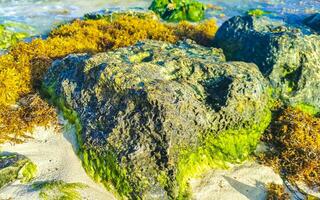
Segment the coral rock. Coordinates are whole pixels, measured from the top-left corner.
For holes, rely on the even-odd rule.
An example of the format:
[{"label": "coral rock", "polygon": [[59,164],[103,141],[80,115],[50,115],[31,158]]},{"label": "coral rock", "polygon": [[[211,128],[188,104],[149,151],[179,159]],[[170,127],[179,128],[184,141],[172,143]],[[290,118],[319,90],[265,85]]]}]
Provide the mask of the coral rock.
[{"label": "coral rock", "polygon": [[320,32],[320,13],[315,13],[317,14],[314,14],[308,17],[303,20],[303,23],[308,26],[314,30],[318,32]]},{"label": "coral rock", "polygon": [[[79,118],[72,121],[80,122],[82,126],[79,130],[79,139],[82,150],[84,165],[96,180],[110,181],[121,195],[129,196],[134,199],[138,197],[145,199],[160,199],[175,198],[185,192],[182,188],[184,179],[182,172],[181,155],[199,149],[199,163],[214,154],[205,154],[215,146],[206,147],[206,137],[215,137],[227,130],[241,128],[249,128],[265,119],[268,106],[268,84],[255,65],[241,62],[224,63],[224,56],[220,49],[202,47],[191,42],[182,42],[176,45],[157,41],[144,41],[133,46],[91,56],[86,54],[71,55],[61,60],[55,61],[45,77],[44,85],[48,92],[55,96],[56,102],[60,102],[60,108]],[[185,161],[192,167],[186,170],[196,171],[192,164],[193,160],[188,157]],[[241,147],[259,138],[250,138],[241,145]],[[234,131],[235,142],[240,142],[239,133]],[[241,153],[234,149],[234,153]],[[204,165],[197,165],[198,169]],[[73,110],[78,114],[72,114]]]},{"label": "coral rock", "polygon": [[300,104],[305,104],[320,108],[320,98],[319,94],[320,82],[320,36],[308,33],[305,33],[306,29],[301,29],[287,25],[280,21],[272,21],[266,17],[257,18],[252,16],[236,16],[225,22],[217,32],[215,40],[217,46],[223,49],[226,56],[227,60],[251,62],[257,64],[260,70],[270,81],[272,85],[283,100],[291,105]]}]

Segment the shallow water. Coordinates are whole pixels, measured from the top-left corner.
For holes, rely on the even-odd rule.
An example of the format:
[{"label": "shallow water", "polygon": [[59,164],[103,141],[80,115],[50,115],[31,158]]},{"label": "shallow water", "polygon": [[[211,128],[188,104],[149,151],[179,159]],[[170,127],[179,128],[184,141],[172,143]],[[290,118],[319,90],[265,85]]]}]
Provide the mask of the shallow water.
[{"label": "shallow water", "polygon": [[[45,33],[55,26],[71,19],[81,16],[86,13],[103,9],[116,9],[139,8],[147,9],[148,6],[152,0],[0,0],[0,23],[7,21],[14,21],[23,22],[34,27],[37,35]],[[289,20],[293,17],[308,13],[312,13],[320,11],[320,0],[240,0],[202,0],[202,2],[220,7],[217,9],[209,9],[207,12],[207,17],[216,17],[220,23],[232,16],[241,14],[250,9],[258,8],[272,12],[275,16]]]}]

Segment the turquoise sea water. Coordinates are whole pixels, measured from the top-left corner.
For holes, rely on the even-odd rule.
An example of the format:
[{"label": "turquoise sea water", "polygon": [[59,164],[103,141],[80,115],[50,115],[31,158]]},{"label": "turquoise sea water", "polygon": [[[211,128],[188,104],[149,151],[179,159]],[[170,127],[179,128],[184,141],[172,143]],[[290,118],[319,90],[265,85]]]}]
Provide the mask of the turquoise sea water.
[{"label": "turquoise sea water", "polygon": [[[45,33],[55,26],[71,19],[79,17],[88,12],[91,12],[103,9],[121,9],[136,8],[146,9],[150,4],[151,0],[0,0],[0,23],[7,21],[16,21],[25,23],[34,27],[37,34],[41,34]],[[254,9],[258,8],[273,12],[275,17],[282,18],[286,20],[290,20],[303,15],[320,11],[320,0],[202,0],[203,3],[215,5],[216,9],[209,9],[207,12],[207,17],[216,17],[220,23],[232,16],[242,14],[249,9]]]}]

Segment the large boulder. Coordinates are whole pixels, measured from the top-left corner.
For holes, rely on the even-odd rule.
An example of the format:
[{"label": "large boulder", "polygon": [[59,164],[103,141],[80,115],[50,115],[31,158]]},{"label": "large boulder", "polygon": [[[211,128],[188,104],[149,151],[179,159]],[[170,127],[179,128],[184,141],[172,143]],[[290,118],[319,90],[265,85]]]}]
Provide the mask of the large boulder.
[{"label": "large boulder", "polygon": [[106,184],[110,188],[115,188],[120,195],[135,199],[164,199],[187,196],[187,179],[201,172],[209,167],[221,165],[226,161],[238,162],[247,157],[255,148],[261,133],[270,121],[268,84],[255,65],[241,62],[224,62],[224,56],[219,49],[201,47],[189,41],[175,45],[157,41],[144,41],[133,46],[91,56],[86,54],[72,55],[53,63],[44,80],[44,90],[64,113],[66,117],[76,124],[80,146],[80,155],[86,169],[96,180]]},{"label": "large boulder", "polygon": [[218,47],[222,48],[228,61],[241,61],[252,62],[258,65],[260,70],[270,81],[275,90],[285,102],[291,105],[296,105],[303,104],[312,106],[320,109],[320,97],[319,93],[320,89],[320,36],[309,33],[306,29],[297,27],[291,27],[279,21],[272,21],[266,17],[240,16],[236,16],[225,22],[217,32],[215,42]]}]

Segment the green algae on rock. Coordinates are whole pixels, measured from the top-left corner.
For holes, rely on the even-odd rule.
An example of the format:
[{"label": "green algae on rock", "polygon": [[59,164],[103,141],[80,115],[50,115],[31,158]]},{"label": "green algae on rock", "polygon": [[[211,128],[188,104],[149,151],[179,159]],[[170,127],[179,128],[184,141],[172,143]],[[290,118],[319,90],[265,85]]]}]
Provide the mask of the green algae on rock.
[{"label": "green algae on rock", "polygon": [[313,106],[317,109],[320,109],[320,98],[319,94],[320,80],[320,56],[320,36],[315,34],[305,33],[306,29],[299,29],[299,27],[292,27],[280,21],[272,21],[267,17],[241,16],[236,16],[227,21],[221,26],[216,35],[215,40],[216,45],[223,49],[227,59],[231,61],[239,61],[252,62],[257,64],[264,76],[268,78],[275,90],[275,92],[285,103],[290,105],[303,104]]},{"label": "green algae on rock", "polygon": [[16,180],[20,180],[22,183],[26,183],[31,181],[36,175],[37,171],[37,166],[33,163],[27,158],[25,156],[13,154],[9,154],[11,155],[0,155],[0,188],[1,188],[12,182]]},{"label": "green algae on rock", "polygon": [[[226,162],[239,162],[246,158],[255,148],[261,134],[270,121],[268,84],[255,65],[241,62],[226,63],[222,51],[218,49],[202,47],[190,41],[182,42],[176,45],[164,42],[147,40],[133,46],[91,56],[86,54],[70,55],[64,59],[55,61],[46,75],[44,82],[44,90],[62,110],[67,118],[76,123],[80,148],[79,155],[87,172],[97,181],[104,183],[109,188],[114,188],[120,196],[132,199],[171,199],[188,197],[188,179],[216,166],[226,166]],[[201,169],[191,173],[188,169],[201,165]]]},{"label": "green algae on rock", "polygon": [[319,34],[320,32],[320,13],[315,13],[308,17],[303,20],[303,23],[308,26],[312,29],[318,32]]},{"label": "green algae on rock", "polygon": [[59,199],[68,200],[82,200],[81,193],[80,195],[79,190],[84,188],[88,186],[81,183],[67,183],[63,181],[59,181],[53,180],[54,181],[37,182],[33,184],[33,188],[36,190],[40,190],[39,197],[40,199],[45,200],[55,200]]},{"label": "green algae on rock", "polygon": [[148,19],[159,20],[159,18],[156,13],[152,11],[148,11],[142,10],[143,11],[135,10],[117,11],[102,10],[100,11],[88,13],[83,16],[83,20],[95,20],[104,19],[108,21],[111,21],[116,19],[116,18],[128,16],[126,17],[136,17],[140,19]]},{"label": "green algae on rock", "polygon": [[184,20],[195,22],[202,20],[204,17],[206,8],[204,4],[195,0],[153,0],[153,1],[149,9],[153,11],[157,14],[163,19],[167,21],[174,22],[176,22]]},{"label": "green algae on rock", "polygon": [[246,14],[251,16],[260,17],[264,15],[271,14],[271,12],[266,11],[259,9],[250,9],[252,10],[248,10]]}]

